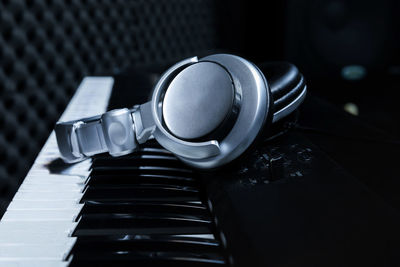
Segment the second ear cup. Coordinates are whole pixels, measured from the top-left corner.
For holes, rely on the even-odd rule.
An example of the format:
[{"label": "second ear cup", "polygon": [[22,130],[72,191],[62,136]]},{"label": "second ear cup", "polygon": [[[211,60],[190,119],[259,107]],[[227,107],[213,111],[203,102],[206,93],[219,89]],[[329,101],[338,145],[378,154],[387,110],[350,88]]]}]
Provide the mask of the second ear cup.
[{"label": "second ear cup", "polygon": [[280,124],[275,127],[272,124],[274,112],[286,107],[292,103],[306,87],[305,81],[303,76],[293,64],[286,62],[265,62],[256,66],[266,85],[265,87],[271,97],[269,99],[270,101],[269,106],[271,106],[271,112],[268,113],[263,123],[262,129],[261,129],[251,145],[237,158],[224,167],[240,166],[237,162],[250,155],[255,148],[265,139],[274,134],[274,132],[278,130],[274,128],[281,126]]},{"label": "second ear cup", "polygon": [[273,111],[276,112],[284,108],[294,101],[304,89],[306,85],[303,75],[299,71],[296,66],[290,63],[286,62],[268,62],[257,65],[267,80],[269,85],[273,100]]},{"label": "second ear cup", "polygon": [[305,79],[296,66],[288,62],[278,61],[273,62],[265,62],[257,65],[259,71],[260,71],[268,85],[271,96],[271,112],[265,122],[262,130],[256,138],[255,143],[270,136],[270,135],[277,130],[271,127],[276,112],[288,106],[305,90],[306,86]]}]

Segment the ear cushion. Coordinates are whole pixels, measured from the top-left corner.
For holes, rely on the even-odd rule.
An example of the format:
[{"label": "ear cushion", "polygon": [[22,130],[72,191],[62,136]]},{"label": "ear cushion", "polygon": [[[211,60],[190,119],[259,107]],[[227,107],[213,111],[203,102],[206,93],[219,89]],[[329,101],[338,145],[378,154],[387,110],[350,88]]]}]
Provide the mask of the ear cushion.
[{"label": "ear cushion", "polygon": [[296,66],[287,62],[268,62],[257,65],[260,70],[264,75],[267,81],[272,95],[273,101],[273,111],[275,112],[280,110],[295,100],[301,93],[306,85],[305,80],[303,76],[299,71]]},{"label": "ear cushion", "polygon": [[[248,157],[255,148],[266,138],[273,132],[271,125],[272,125],[272,119],[274,112],[283,108],[294,101],[303,91],[306,85],[304,77],[293,64],[286,62],[265,62],[267,63],[258,64],[257,67],[265,79],[264,79],[268,84],[267,88],[269,87],[271,98],[270,98],[272,109],[263,123],[262,129],[253,142],[242,154],[242,155],[220,169],[230,168],[234,168],[241,165],[236,163],[240,161],[244,158]],[[276,127],[282,126],[280,124]]]}]

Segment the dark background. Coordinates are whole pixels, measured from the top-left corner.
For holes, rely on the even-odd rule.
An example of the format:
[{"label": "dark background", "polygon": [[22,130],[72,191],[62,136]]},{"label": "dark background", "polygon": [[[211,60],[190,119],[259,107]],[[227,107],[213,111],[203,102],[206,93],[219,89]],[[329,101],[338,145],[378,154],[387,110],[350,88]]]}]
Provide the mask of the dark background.
[{"label": "dark background", "polygon": [[[399,112],[396,98],[400,83],[400,66],[399,53],[400,43],[399,2],[394,0],[372,1],[306,0],[302,1],[288,0],[254,2],[241,0],[227,1],[196,0],[148,1],[30,0],[2,0],[0,6],[0,215],[4,211],[82,78],[88,75],[109,75],[118,73],[130,67],[146,69],[156,65],[167,66],[182,58],[196,55],[200,56],[219,51],[239,54],[257,63],[272,60],[286,60],[295,63],[307,79],[309,92],[326,100],[341,110],[348,101],[357,104],[360,119],[367,124],[396,138],[400,136]],[[357,76],[342,76],[345,66],[355,66],[361,74]]]}]

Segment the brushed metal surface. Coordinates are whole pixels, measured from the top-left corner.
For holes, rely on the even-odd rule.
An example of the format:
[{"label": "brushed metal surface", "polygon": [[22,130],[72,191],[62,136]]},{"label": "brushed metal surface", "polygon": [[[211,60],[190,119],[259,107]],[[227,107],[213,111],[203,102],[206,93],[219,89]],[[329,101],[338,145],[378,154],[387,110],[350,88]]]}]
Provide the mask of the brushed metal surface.
[{"label": "brushed metal surface", "polygon": [[210,62],[199,62],[188,67],[183,70],[175,77],[167,88],[163,102],[163,116],[165,124],[171,133],[180,138],[185,139],[194,139],[202,137],[214,131],[225,119],[232,111],[233,100],[234,96],[234,88],[230,76],[226,70],[218,64]]}]

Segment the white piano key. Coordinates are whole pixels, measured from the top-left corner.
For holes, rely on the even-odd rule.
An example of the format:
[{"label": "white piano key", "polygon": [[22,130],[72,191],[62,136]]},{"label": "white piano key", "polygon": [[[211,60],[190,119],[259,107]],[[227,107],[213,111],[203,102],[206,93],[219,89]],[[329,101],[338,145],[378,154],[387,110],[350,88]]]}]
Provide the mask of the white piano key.
[{"label": "white piano key", "polygon": [[61,261],[57,260],[30,258],[21,259],[11,258],[3,258],[5,259],[0,258],[0,267],[67,267],[69,264],[69,262]]},{"label": "white piano key", "polygon": [[[88,117],[96,115],[106,109],[108,100],[110,96],[112,86],[114,81],[112,77],[85,77],[81,83],[76,93],[71,100],[61,118],[62,121],[75,120],[79,118],[83,115]],[[95,101],[98,99],[104,101]],[[82,90],[83,87],[86,90]],[[94,108],[91,110],[92,106]]]},{"label": "white piano key", "polygon": [[70,168],[77,169],[86,169],[90,168],[91,164],[91,160],[90,159],[84,160],[84,161],[72,164],[67,164],[60,162],[60,157],[59,153],[55,154],[56,153],[53,154],[41,155],[36,159],[35,164],[40,166],[40,168],[46,169],[50,166],[57,167],[61,169],[72,169]]},{"label": "white piano key", "polygon": [[50,201],[46,200],[19,200],[17,201],[11,201],[7,209],[7,213],[10,210],[42,210],[49,209],[53,210],[74,209],[74,208],[81,209],[83,206],[83,204],[79,204],[76,200],[76,202],[67,202],[63,200],[54,200]]},{"label": "white piano key", "polygon": [[49,183],[58,184],[83,184],[87,181],[87,177],[68,175],[59,175],[55,174],[47,175],[39,175],[34,174],[27,176],[24,181],[23,184],[51,184]]},{"label": "white piano key", "polygon": [[68,184],[62,183],[58,184],[52,183],[41,183],[39,184],[33,183],[34,184],[24,183],[20,186],[19,191],[26,192],[34,191],[35,192],[81,192],[84,186],[81,184]]},{"label": "white piano key", "polygon": [[[83,194],[82,190],[87,182],[92,162],[90,159],[74,164],[68,165],[61,162],[54,131],[53,131],[40,152],[20,188],[9,205],[0,223],[0,266],[12,267],[37,266],[43,267],[52,266],[68,266],[68,262],[63,260],[72,247],[77,238],[69,236],[79,223],[74,221],[84,205],[79,203]],[[73,120],[83,117],[90,117],[105,112],[112,89],[113,77],[85,77],[60,120]]]},{"label": "white piano key", "polygon": [[31,210],[27,209],[19,210],[7,210],[7,213],[3,215],[2,221],[44,221],[42,220],[51,221],[71,221],[75,220],[77,215],[81,210],[83,206],[78,206],[77,208],[71,209],[62,209],[58,210],[54,209],[37,209]]},{"label": "white piano key", "polygon": [[53,233],[48,235],[44,235],[32,232],[28,232],[24,235],[12,233],[9,234],[7,233],[1,236],[0,243],[3,244],[45,244],[49,245],[54,244],[63,244],[67,245],[73,240],[77,237],[70,237],[63,232],[57,233]]},{"label": "white piano key", "polygon": [[58,192],[38,191],[34,192],[30,191],[18,191],[15,195],[13,200],[46,200],[50,201],[55,200],[69,200],[76,201],[80,200],[82,196],[82,192]]},{"label": "white piano key", "polygon": [[67,254],[71,249],[75,242],[72,241],[67,244],[53,244],[49,245],[43,244],[0,244],[0,258],[12,258],[19,259],[28,258],[32,259],[37,258],[43,258],[51,260],[57,260],[61,261],[66,258]]},{"label": "white piano key", "polygon": [[63,233],[69,235],[75,228],[78,222],[68,221],[44,221],[46,220],[38,221],[5,221],[1,220],[0,223],[0,235],[1,237],[5,234],[13,233],[17,235],[22,235],[33,232],[37,233],[41,233],[43,235],[49,235],[55,233]]},{"label": "white piano key", "polygon": [[[68,169],[58,172],[57,174],[63,175],[78,176],[85,178],[86,177],[90,174],[90,171],[88,170],[75,170]],[[28,172],[28,176],[34,175],[35,176],[41,176],[52,175],[55,173],[51,173],[46,169],[40,169],[36,167],[38,166],[33,165],[33,167],[29,173]]]},{"label": "white piano key", "polygon": [[[79,163],[70,164],[70,165],[57,169],[57,174],[70,174],[77,173],[81,174],[86,172],[90,170],[91,164],[91,160],[86,160],[85,162]],[[38,163],[34,163],[34,164],[28,174],[31,174],[32,172],[37,173],[43,173],[52,174],[49,169],[49,165],[45,164]]]}]

